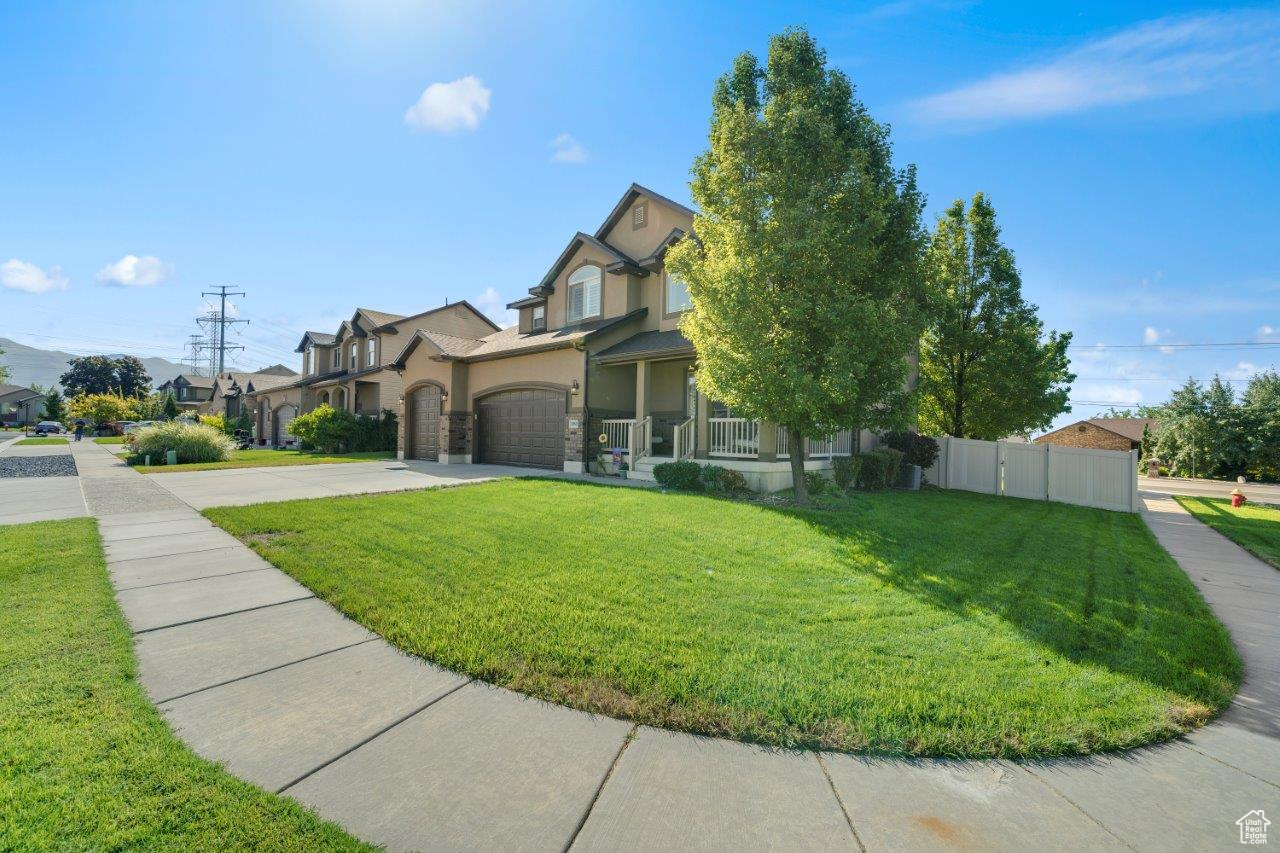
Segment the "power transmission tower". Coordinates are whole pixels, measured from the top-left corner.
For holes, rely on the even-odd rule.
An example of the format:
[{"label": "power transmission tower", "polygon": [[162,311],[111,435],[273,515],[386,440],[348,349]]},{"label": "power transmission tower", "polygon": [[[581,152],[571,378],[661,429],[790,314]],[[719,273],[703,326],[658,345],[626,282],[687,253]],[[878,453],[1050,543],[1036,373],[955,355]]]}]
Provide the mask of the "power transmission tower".
[{"label": "power transmission tower", "polygon": [[217,374],[221,375],[225,368],[225,354],[228,349],[244,349],[243,345],[228,345],[226,341],[226,332],[227,326],[239,323],[249,323],[244,319],[228,319],[226,315],[226,304],[228,296],[248,296],[244,292],[232,290],[229,285],[218,285],[216,291],[210,292],[203,292],[201,296],[217,296],[220,300],[219,307],[216,313],[216,326]]},{"label": "power transmission tower", "polygon": [[185,347],[187,353],[180,361],[185,365],[189,365],[191,373],[198,376],[202,374],[202,368],[200,363],[202,359],[202,353],[205,344],[205,340],[203,336],[199,334],[191,334]]},{"label": "power transmission tower", "polygon": [[200,346],[204,368],[204,374],[214,378],[218,372],[217,362],[218,352],[216,343],[217,339],[218,312],[211,310],[204,315],[196,318],[196,322],[204,332]]}]

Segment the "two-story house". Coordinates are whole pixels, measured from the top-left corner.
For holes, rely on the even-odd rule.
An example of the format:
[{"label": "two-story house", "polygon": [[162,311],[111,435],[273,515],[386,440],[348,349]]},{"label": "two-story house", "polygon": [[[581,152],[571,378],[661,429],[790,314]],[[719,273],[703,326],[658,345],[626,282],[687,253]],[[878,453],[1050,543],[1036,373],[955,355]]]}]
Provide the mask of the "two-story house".
[{"label": "two-story house", "polygon": [[261,388],[287,385],[295,381],[298,375],[296,371],[282,364],[276,364],[253,372],[227,371],[214,376],[211,392],[207,403],[203,404],[202,412],[214,415],[222,414],[228,423],[240,417],[242,412],[253,413],[254,396]]},{"label": "two-story house", "polygon": [[[677,325],[690,304],[686,286],[664,268],[665,250],[691,231],[694,214],[689,208],[634,183],[593,233],[577,232],[527,296],[507,306],[518,311],[519,325],[481,337],[420,331],[410,337],[391,365],[403,376],[400,454],[408,458],[529,465],[581,473],[599,453],[617,450],[639,477],[646,477],[656,463],[675,458],[706,459],[741,470],[754,488],[773,491],[790,485],[786,434],[771,424],[746,420],[701,394],[694,383],[695,352]],[[854,437],[847,432],[808,446],[809,468],[830,467],[830,456],[852,453]]]},{"label": "two-story house", "polygon": [[172,395],[181,410],[198,412],[202,414],[207,413],[208,404],[213,394],[214,378],[191,374],[180,374],[157,387],[159,393]]},{"label": "two-story house", "polygon": [[293,441],[287,426],[294,416],[324,403],[361,415],[377,416],[384,411],[398,412],[403,386],[399,373],[388,364],[403,347],[403,342],[422,329],[441,335],[486,336],[499,328],[466,301],[459,301],[408,316],[360,308],[333,333],[306,331],[296,349],[302,356],[301,373],[289,382],[262,387],[249,398],[255,414],[257,435],[265,444],[288,445]]}]

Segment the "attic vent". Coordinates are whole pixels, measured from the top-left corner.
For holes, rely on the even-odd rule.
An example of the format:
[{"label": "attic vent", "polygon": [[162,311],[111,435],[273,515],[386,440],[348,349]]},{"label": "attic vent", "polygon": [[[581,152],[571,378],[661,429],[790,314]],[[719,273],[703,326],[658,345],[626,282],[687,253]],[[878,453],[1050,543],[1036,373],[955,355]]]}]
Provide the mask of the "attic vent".
[{"label": "attic vent", "polygon": [[1087,429],[1086,425],[1082,424],[1077,427],[1077,431],[1081,433],[1083,433],[1087,431]]},{"label": "attic vent", "polygon": [[643,202],[634,206],[632,213],[632,222],[633,230],[644,228],[647,224],[647,202]]}]

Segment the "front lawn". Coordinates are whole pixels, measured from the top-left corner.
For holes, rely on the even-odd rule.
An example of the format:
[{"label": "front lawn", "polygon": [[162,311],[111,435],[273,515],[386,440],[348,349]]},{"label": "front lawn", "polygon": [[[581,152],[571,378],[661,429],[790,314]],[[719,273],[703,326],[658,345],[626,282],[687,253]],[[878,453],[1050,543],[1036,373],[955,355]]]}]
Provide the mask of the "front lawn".
[{"label": "front lawn", "polygon": [[266,793],[193,754],[176,739],[138,685],[131,635],[113,597],[93,519],[80,519],[0,527],[0,607],[6,618],[0,637],[0,850],[237,849],[357,849],[362,846],[333,824],[323,822],[294,801]]},{"label": "front lawn", "polygon": [[219,462],[189,463],[174,465],[154,464],[150,465],[136,464],[135,469],[143,473],[160,473],[185,471],[217,470],[222,469],[361,462],[394,458],[394,452],[370,452],[335,454],[293,450],[250,449],[232,451],[230,460]]},{"label": "front lawn", "polygon": [[64,445],[68,442],[66,438],[56,437],[30,437],[20,439],[14,442],[14,446],[33,446],[56,445]]},{"label": "front lawn", "polygon": [[106,445],[121,445],[126,443],[129,437],[121,435],[123,436],[107,436],[97,437],[93,439],[94,443]]},{"label": "front lawn", "polygon": [[1232,508],[1228,499],[1176,496],[1176,500],[1195,517],[1270,565],[1280,568],[1280,509],[1248,503],[1239,508]]},{"label": "front lawn", "polygon": [[408,651],[455,670],[553,701],[659,726],[774,744],[918,755],[1045,756],[1127,747],[1169,737],[1203,723],[1229,703],[1242,667],[1227,635],[1186,577],[1135,515],[954,492],[884,493],[841,499],[836,508],[797,510],[678,494],[555,481],[509,480],[451,489],[210,509],[204,513],[348,615]]}]

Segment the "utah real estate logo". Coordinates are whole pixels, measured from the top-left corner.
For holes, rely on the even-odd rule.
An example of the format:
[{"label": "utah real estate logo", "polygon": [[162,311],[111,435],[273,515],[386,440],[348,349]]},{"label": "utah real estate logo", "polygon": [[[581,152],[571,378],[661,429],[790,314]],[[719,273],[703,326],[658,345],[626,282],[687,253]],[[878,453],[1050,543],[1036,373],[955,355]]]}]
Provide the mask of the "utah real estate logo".
[{"label": "utah real estate logo", "polygon": [[1267,843],[1267,837],[1266,830],[1270,823],[1263,810],[1259,809],[1249,812],[1235,822],[1239,827],[1241,844],[1259,845]]}]

